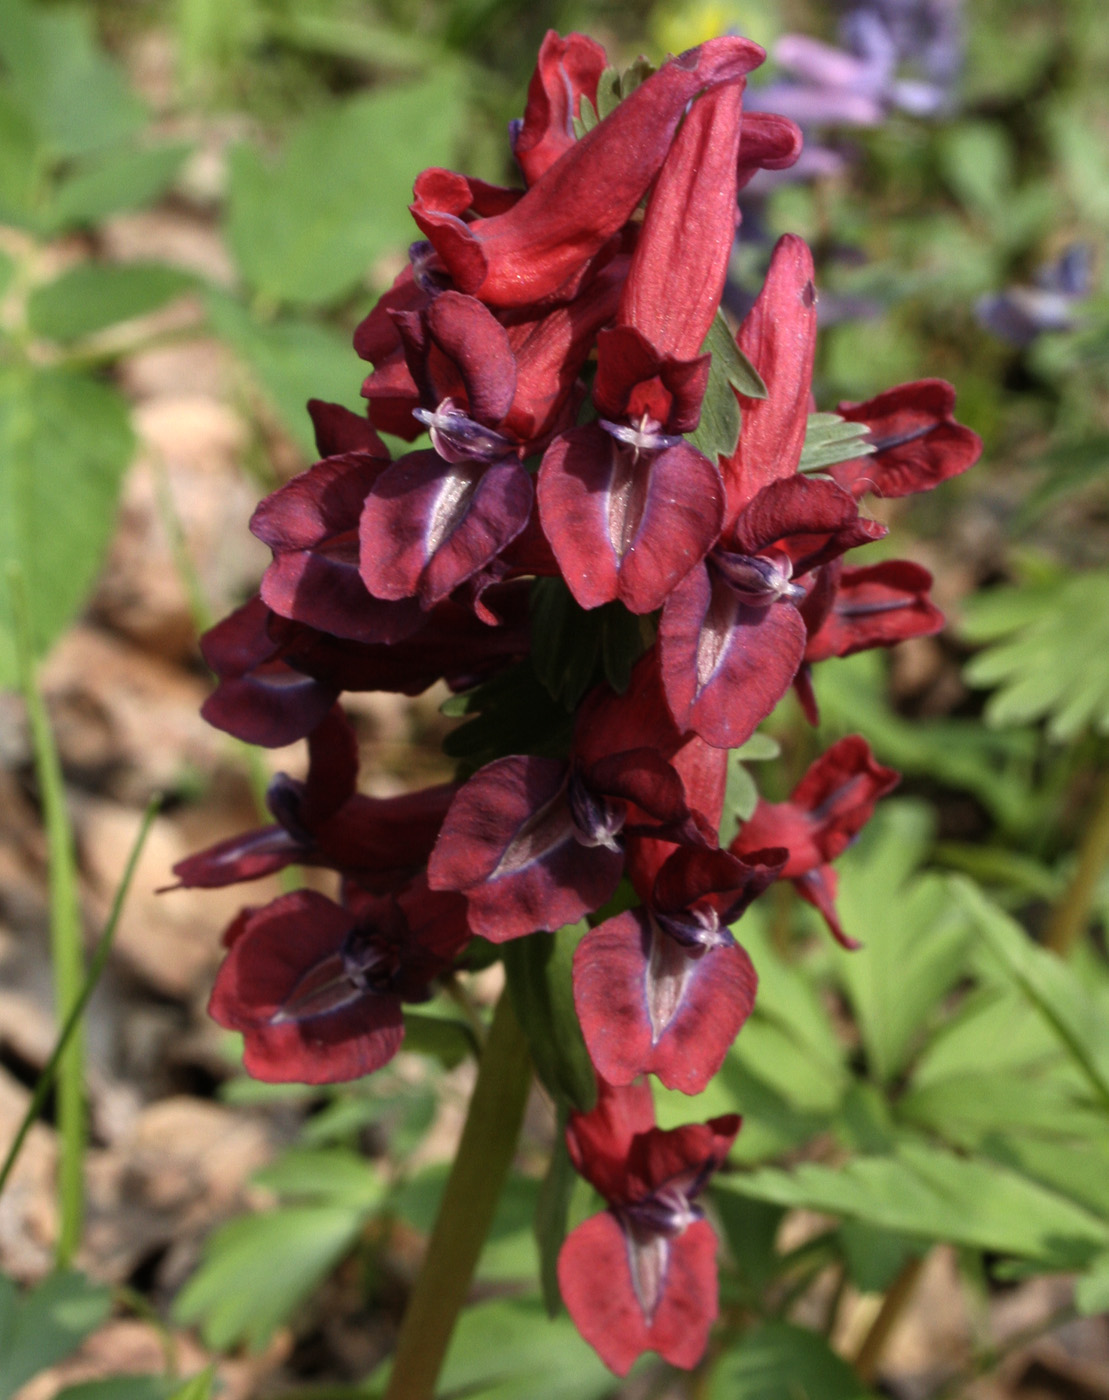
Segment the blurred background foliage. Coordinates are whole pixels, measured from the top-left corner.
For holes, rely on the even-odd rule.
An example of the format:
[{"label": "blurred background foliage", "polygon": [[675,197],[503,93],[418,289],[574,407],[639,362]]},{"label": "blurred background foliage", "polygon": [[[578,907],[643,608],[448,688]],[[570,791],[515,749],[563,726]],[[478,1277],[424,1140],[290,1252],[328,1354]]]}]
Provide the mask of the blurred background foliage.
[{"label": "blurred background foliage", "polygon": [[[802,233],[817,254],[823,318],[816,395],[823,410],[910,379],[939,375],[958,387],[958,417],[984,436],[983,463],[933,496],[877,505],[895,526],[891,548],[929,565],[953,624],[944,637],[819,668],[820,732],[783,705],[757,776],[768,797],[782,799],[825,743],[857,730],[904,776],[908,803],[893,804],[844,863],[843,920],[868,946],[852,960],[824,946],[783,888],[742,925],[763,983],[757,1011],[706,1097],[705,1114],[742,1107],[748,1121],[716,1206],[730,1253],[723,1338],[697,1394],[850,1400],[880,1374],[876,1357],[835,1330],[844,1289],[893,1297],[936,1240],[956,1245],[963,1285],[976,1300],[1030,1272],[1080,1272],[1078,1308],[1092,1314],[1109,1304],[1107,921],[1109,914],[1109,322],[1104,235],[1109,217],[1109,28],[1098,0],[935,0],[930,9],[958,20],[937,46],[904,44],[888,84],[866,122],[835,119],[835,92],[790,61],[791,34],[837,44],[864,4],[772,0],[530,0],[0,0],[0,687],[17,684],[19,597],[40,659],[79,617],[109,547],[136,438],[124,366],[142,351],[199,340],[223,347],[245,432],[236,469],[255,497],[312,461],[309,396],[360,406],[351,332],[402,266],[414,228],[405,210],[415,172],[436,163],[511,183],[506,137],[546,28],[588,30],[621,65],[643,50],[656,60],[732,27],[766,45],[772,59],[751,81],[751,103],[806,114],[812,164],[745,192],[729,302],[741,315],[782,231]],[[223,1067],[223,1096],[236,1107],[312,1105],[290,1150],[257,1179],[270,1208],[225,1223],[176,1303],[175,1321],[199,1326],[212,1351],[264,1345],[338,1268],[368,1307],[396,1307],[388,1241],[428,1229],[443,1174],[417,1157],[438,1100],[432,1085],[389,1076],[320,1096],[254,1087]],[[449,1366],[451,1382],[475,1395],[600,1397],[613,1387],[562,1319],[548,1326],[523,1284],[554,1246],[541,1150],[531,1142],[482,1264],[482,1284],[513,1295],[468,1312]],[[0,1397],[75,1346],[107,1314],[107,1293],[65,1272],[21,1296],[0,1278]],[[167,246],[129,255],[118,221],[147,210],[214,231],[220,256],[204,260]],[[471,1053],[474,1028],[446,996],[411,1022],[409,1046],[445,1068]],[[242,598],[195,568],[168,497],[161,501],[198,628]],[[794,1206],[823,1212],[829,1228],[786,1248],[780,1222]],[[822,1328],[798,1327],[796,1302],[832,1277]],[[117,1400],[184,1393],[156,1377]],[[689,1101],[660,1095],[664,1123],[689,1120]],[[400,777],[436,763],[425,754],[395,760]],[[572,1221],[591,1208],[579,1192],[562,1203]],[[990,1365],[990,1343],[980,1340],[968,1370]],[[873,2],[872,13],[909,13],[913,3]],[[380,1163],[356,1155],[372,1129]],[[531,1234],[537,1197],[548,1236]]]}]

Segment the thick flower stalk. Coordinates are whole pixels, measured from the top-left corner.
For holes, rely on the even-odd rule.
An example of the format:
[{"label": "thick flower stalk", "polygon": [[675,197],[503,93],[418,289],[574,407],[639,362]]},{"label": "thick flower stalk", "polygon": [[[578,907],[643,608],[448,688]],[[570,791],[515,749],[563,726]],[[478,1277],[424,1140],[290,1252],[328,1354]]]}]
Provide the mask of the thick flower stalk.
[{"label": "thick flower stalk", "polygon": [[[715,1237],[698,1201],[740,1127],[733,1116],[664,1133],[655,1126],[648,1076],[693,1095],[717,1072],[756,1000],[757,975],[743,947],[742,912],[779,878],[820,909],[839,942],[855,946],[836,916],[834,861],[897,780],[855,735],[832,745],[783,804],[761,801],[725,851],[720,845],[728,759],[792,688],[815,721],[814,665],[940,628],[925,569],[905,561],[847,564],[849,553],[886,533],[866,512],[864,497],[926,491],[975,461],[978,439],[954,420],[951,388],[925,380],[840,408],[847,459],[806,461],[818,309],[811,255],[800,238],[778,243],[759,299],[736,332],[719,310],[743,187],[759,168],[784,168],[800,153],[799,132],[785,117],[743,115],[744,76],[764,55],[743,38],[715,39],[662,65],[617,74],[591,39],[548,34],[512,142],[524,187],[499,187],[447,170],[416,177],[410,263],[355,333],[355,349],[369,363],[366,416],[311,402],[321,460],[260,503],[250,528],[273,552],[258,595],[207,634],[202,649],[219,682],[203,711],[210,722],[253,744],[308,743],[307,777],[275,777],[267,798],[272,822],[179,862],[180,885],[218,887],[303,864],[334,873],[333,896],[301,889],[233,920],[210,1006],[215,1019],[244,1033],[246,1069],[263,1079],[332,1082],[369,1074],[403,1045],[405,1004],[429,996],[477,935],[502,948],[511,996],[540,1074],[567,1114],[569,1155],[606,1205],[564,1240],[557,1275],[572,1318],[609,1366],[622,1375],[644,1350],[688,1368],[702,1357],[716,1309]],[[444,681],[471,720],[446,741],[463,765],[454,782],[384,800],[359,793],[356,740],[339,702],[344,691],[417,693]],[[565,989],[546,981],[550,938],[584,920]],[[433,1260],[473,1258],[476,1242],[432,1249]],[[378,431],[414,444],[393,460]],[[395,1393],[404,1391],[411,1337],[402,1345]],[[454,1277],[442,1295],[462,1299],[467,1278]]]}]

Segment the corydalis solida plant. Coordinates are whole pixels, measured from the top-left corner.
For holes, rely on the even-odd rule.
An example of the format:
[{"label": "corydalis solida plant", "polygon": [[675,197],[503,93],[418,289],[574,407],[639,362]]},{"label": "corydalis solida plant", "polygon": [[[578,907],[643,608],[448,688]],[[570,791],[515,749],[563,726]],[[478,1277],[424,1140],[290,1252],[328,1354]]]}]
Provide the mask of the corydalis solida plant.
[{"label": "corydalis solida plant", "polygon": [[[646,1075],[693,1094],[714,1074],[755,1002],[756,974],[731,924],[777,878],[789,879],[822,910],[840,940],[831,863],[897,779],[855,735],[820,758],[786,804],[761,804],[726,851],[719,847],[729,749],[742,745],[792,686],[813,716],[812,665],[939,628],[926,571],[905,562],[848,568],[845,555],[886,532],[860,506],[865,495],[925,491],[973,462],[978,439],[954,421],[949,387],[926,380],[838,410],[858,431],[848,458],[802,472],[817,325],[812,259],[799,238],[779,242],[760,298],[734,338],[719,311],[742,185],[760,168],[785,167],[799,154],[797,129],[783,118],[742,113],[744,77],[764,56],[748,40],[723,38],[620,78],[591,39],[547,35],[513,143],[524,188],[502,188],[444,169],[419,174],[411,211],[421,234],[405,270],[355,333],[355,348],[369,363],[366,418],[330,404],[310,404],[321,460],[259,504],[251,528],[273,551],[259,594],[205,637],[204,654],[220,680],[204,711],[211,722],[254,744],[309,743],[308,777],[275,779],[268,797],[274,823],[199,853],[175,867],[181,885],[216,886],[251,879],[295,862],[335,872],[335,898],[305,890],[240,914],[228,931],[211,1014],[245,1035],[247,1068],[265,1079],[332,1082],[384,1065],[403,1041],[403,1004],[426,997],[478,934],[504,950],[510,988],[549,1088],[568,1112],[568,1150],[607,1208],[567,1236],[557,1270],[564,1299],[581,1332],[620,1375],[647,1349],[683,1367],[699,1361],[716,1311],[715,1239],[697,1200],[740,1127],[734,1116],[665,1133],[655,1127]],[[355,737],[338,701],[344,690],[419,693],[438,680],[458,694],[454,709],[476,716],[447,740],[463,763],[457,782],[383,801],[358,793]],[[573,955],[573,1017],[547,981],[541,940],[585,918],[593,924]],[[426,429],[431,443],[392,459],[377,430],[413,441]],[[578,1045],[589,1057],[588,1082],[557,1069]],[[622,885],[620,914],[601,913]]]}]

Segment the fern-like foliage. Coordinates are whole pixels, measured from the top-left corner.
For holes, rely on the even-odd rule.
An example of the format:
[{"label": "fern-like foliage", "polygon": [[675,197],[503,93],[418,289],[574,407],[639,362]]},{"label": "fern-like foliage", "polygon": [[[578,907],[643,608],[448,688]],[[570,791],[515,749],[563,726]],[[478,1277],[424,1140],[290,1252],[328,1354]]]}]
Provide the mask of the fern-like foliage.
[{"label": "fern-like foliage", "polygon": [[969,641],[985,644],[985,649],[970,661],[963,674],[973,687],[995,689],[984,710],[987,723],[1000,728],[1045,720],[1048,737],[1064,743],[1089,730],[1109,736],[1109,570],[1075,574],[1042,575],[1021,585],[993,590],[966,601],[962,633]]}]

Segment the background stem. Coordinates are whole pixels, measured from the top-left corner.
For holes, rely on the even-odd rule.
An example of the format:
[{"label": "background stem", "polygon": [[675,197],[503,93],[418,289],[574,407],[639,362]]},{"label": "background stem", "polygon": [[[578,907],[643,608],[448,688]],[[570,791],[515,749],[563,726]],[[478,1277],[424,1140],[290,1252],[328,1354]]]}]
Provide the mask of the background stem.
[{"label": "background stem", "polygon": [[[47,842],[50,904],[50,940],[56,1020],[64,1026],[80,996],[85,977],[83,939],[76,887],[76,852],[59,756],[38,682],[28,598],[23,571],[17,566],[9,566],[9,583],[13,607],[15,643],[22,691],[26,705]],[[54,1254],[59,1268],[68,1267],[79,1245],[84,1215],[83,1161],[86,1140],[83,1032],[76,1020],[57,1066],[57,1099],[59,1232]]]},{"label": "background stem", "polygon": [[1099,787],[1095,807],[1086,827],[1078,852],[1078,862],[1065,893],[1055,908],[1045,936],[1045,946],[1064,957],[1068,956],[1080,939],[1088,923],[1092,904],[1102,872],[1109,861],[1109,773],[1105,774]]},{"label": "background stem", "polygon": [[531,1066],[526,1042],[506,990],[498,1002],[485,1046],[463,1133],[420,1273],[407,1305],[385,1400],[431,1400],[458,1314],[462,1307],[515,1151],[531,1080]]}]

